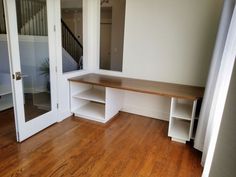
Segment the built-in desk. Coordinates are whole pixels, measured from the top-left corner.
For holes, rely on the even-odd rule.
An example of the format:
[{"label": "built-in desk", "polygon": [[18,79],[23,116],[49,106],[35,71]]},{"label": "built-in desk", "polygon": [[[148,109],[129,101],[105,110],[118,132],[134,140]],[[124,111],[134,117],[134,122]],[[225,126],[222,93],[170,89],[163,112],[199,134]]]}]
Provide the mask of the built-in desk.
[{"label": "built-in desk", "polygon": [[170,83],[150,81],[144,80],[110,76],[95,74],[88,74],[82,76],[71,78],[69,79],[70,83],[71,105],[71,110],[74,115],[80,117],[105,123],[117,114],[121,110],[124,96],[123,94],[124,90],[168,97],[172,98],[171,99],[169,126],[168,136],[172,137],[172,140],[183,142],[189,141],[192,135],[194,123],[197,100],[203,97],[204,88]]}]

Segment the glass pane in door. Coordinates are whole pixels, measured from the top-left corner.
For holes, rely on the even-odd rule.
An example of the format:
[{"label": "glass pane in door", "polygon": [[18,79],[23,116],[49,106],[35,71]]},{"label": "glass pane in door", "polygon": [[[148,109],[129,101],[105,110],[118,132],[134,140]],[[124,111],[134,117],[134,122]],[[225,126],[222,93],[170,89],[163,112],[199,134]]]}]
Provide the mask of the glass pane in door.
[{"label": "glass pane in door", "polygon": [[16,0],[17,19],[18,31],[20,54],[21,68],[21,72],[23,83],[24,99],[25,117],[25,121],[28,121],[48,112],[51,110],[50,78],[49,61],[48,31],[47,26],[47,7],[46,0]]}]

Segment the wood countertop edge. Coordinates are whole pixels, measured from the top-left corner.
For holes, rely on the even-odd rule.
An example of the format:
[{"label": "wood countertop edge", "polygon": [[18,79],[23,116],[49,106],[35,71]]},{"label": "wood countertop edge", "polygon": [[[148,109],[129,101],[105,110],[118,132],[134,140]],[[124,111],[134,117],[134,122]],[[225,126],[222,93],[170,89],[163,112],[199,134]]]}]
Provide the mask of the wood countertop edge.
[{"label": "wood countertop edge", "polygon": [[[165,93],[155,92],[137,89],[130,88],[122,86],[122,87],[110,85],[108,84],[97,83],[88,81],[80,80],[78,80],[78,77],[74,77],[67,79],[71,82],[75,82],[87,84],[91,84],[93,85],[106,87],[118,89],[130,91],[141,93],[152,94],[152,95],[163,96],[167,97],[172,98],[172,97],[182,99],[194,100],[202,98],[204,96],[198,96],[200,95],[194,96],[182,95],[178,95],[170,93]],[[101,75],[102,76],[112,77],[116,77],[117,76],[113,76]],[[200,88],[204,89],[205,88],[196,86],[196,88]],[[124,78],[127,79],[132,79],[130,78]],[[80,78],[84,76],[79,76]],[[182,85],[185,86],[189,86],[187,85]],[[99,75],[101,74],[97,74],[95,75]],[[116,78],[120,78],[122,77],[118,77]],[[182,84],[178,84],[176,85],[180,85]],[[191,86],[189,87],[193,87],[195,86]],[[144,81],[146,81],[145,79]],[[154,80],[153,82],[155,82]]]}]

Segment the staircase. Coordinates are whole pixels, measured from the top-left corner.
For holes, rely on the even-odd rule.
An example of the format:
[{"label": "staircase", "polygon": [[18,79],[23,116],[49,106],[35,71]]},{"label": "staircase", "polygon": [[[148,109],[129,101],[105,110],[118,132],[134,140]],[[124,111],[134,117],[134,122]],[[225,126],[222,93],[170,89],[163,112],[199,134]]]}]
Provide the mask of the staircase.
[{"label": "staircase", "polygon": [[3,0],[0,0],[0,34],[6,34],[6,33],[5,18],[3,4]]},{"label": "staircase", "polygon": [[61,18],[61,23],[62,31],[61,29],[62,35],[62,44],[63,48],[67,51],[78,64],[79,68],[77,69],[82,69],[83,67],[83,47],[79,41],[78,40],[73,33],[62,19]]},{"label": "staircase", "polygon": [[47,36],[47,19],[46,6],[46,2],[41,1],[27,0],[18,0],[17,2],[16,0],[17,13],[17,17],[18,33],[22,35],[26,35],[43,36]]},{"label": "staircase", "polygon": [[[16,2],[17,16],[17,21],[18,31],[19,35],[43,36],[47,36],[48,35],[47,26],[47,15],[46,2],[41,1],[29,0],[17,0]],[[79,70],[83,68],[83,47],[76,37],[63,20],[62,18],[61,20],[62,42],[62,46],[65,50],[73,59],[77,64],[78,71]],[[6,30],[4,13],[3,4],[3,0],[0,0],[0,5],[1,3],[0,10],[0,34],[6,34]]]}]

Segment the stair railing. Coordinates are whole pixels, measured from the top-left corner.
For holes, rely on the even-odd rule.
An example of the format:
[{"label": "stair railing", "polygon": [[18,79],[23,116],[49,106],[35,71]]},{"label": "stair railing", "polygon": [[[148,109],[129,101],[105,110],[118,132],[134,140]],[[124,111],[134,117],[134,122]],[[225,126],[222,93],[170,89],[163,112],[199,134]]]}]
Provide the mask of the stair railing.
[{"label": "stair railing", "polygon": [[62,19],[61,18],[62,36],[62,45],[65,50],[71,55],[78,64],[78,69],[82,69],[83,67],[82,59],[83,53],[83,47],[79,41],[75,36],[73,33]]},{"label": "stair railing", "polygon": [[0,0],[1,1],[0,4],[1,2],[0,16],[0,34],[6,34],[6,27],[5,20],[4,9],[3,0]]}]

